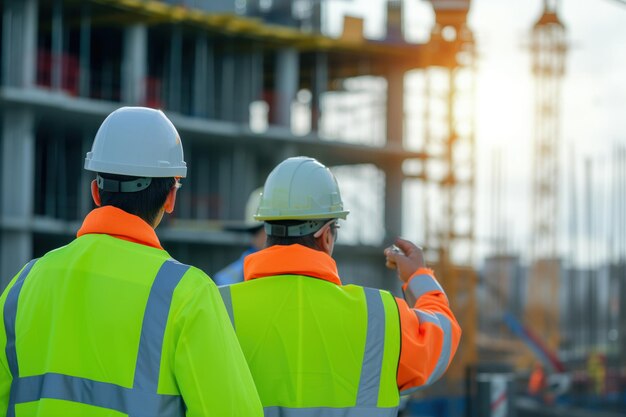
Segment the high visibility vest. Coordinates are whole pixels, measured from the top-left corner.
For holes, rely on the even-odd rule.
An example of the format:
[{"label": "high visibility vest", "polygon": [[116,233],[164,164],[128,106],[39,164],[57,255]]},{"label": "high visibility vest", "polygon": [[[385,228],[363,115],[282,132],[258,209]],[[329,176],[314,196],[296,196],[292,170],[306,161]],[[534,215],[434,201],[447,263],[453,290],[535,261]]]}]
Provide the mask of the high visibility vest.
[{"label": "high visibility vest", "polygon": [[0,304],[3,312],[0,346],[5,345],[6,357],[0,357],[2,364],[7,365],[12,377],[7,416],[151,416],[185,416],[185,405],[177,386],[177,378],[184,377],[173,372],[174,331],[167,326],[170,310],[179,309],[172,302],[175,289],[191,290],[207,278],[198,271],[171,259],[165,251],[103,235],[92,234],[80,237],[70,244],[26,265],[3,294]]},{"label": "high visibility vest", "polygon": [[394,297],[386,291],[351,285],[341,286],[322,280],[304,276],[285,275],[261,278],[234,285],[219,287],[256,385],[267,417],[396,417],[399,398],[396,377],[400,351],[400,331],[399,314]]}]

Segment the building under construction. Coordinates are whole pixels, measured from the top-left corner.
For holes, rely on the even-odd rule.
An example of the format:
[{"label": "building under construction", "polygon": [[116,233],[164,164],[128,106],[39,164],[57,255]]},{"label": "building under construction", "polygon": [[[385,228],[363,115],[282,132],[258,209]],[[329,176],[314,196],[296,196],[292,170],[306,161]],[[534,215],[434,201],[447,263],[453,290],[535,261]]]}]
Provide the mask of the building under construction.
[{"label": "building under construction", "polygon": [[[476,303],[477,276],[474,271],[474,191],[475,181],[474,98],[475,44],[466,20],[471,0],[429,0],[436,20],[425,43],[409,43],[404,38],[402,1],[387,2],[386,35],[377,41],[363,38],[363,19],[345,16],[341,37],[329,37],[323,30],[324,0],[1,0],[0,82],[0,277],[3,289],[24,263],[72,240],[84,216],[93,208],[89,185],[94,177],[82,167],[100,122],[113,110],[124,105],[141,105],[164,110],[182,136],[189,170],[174,213],[156,231],[172,257],[202,268],[210,275],[237,258],[248,244],[247,237],[223,226],[242,219],[248,194],[263,183],[270,170],[287,156],[311,155],[332,168],[340,181],[350,216],[342,227],[335,257],[344,280],[399,292],[399,280],[384,267],[383,248],[401,233],[418,234],[463,328],[463,342],[446,378],[424,394],[462,397],[465,372],[479,361],[478,345],[486,358],[512,363],[509,353],[519,353],[503,318],[508,312],[519,320],[529,317],[553,350],[591,335],[560,324],[552,295],[560,291],[557,279],[564,274],[555,251],[556,183],[558,120],[558,84],[564,61],[536,61],[535,72],[543,80],[537,113],[537,175],[534,179],[536,251],[550,259],[536,258],[529,281],[546,299],[531,298],[522,279],[528,272],[516,256],[499,256],[488,261],[482,287],[485,299],[479,325]],[[557,16],[550,9],[536,25],[536,48],[560,53],[564,45]],[[569,303],[583,319],[582,303]],[[585,271],[574,271],[572,277],[584,277]],[[572,288],[567,297],[578,297]]]}]

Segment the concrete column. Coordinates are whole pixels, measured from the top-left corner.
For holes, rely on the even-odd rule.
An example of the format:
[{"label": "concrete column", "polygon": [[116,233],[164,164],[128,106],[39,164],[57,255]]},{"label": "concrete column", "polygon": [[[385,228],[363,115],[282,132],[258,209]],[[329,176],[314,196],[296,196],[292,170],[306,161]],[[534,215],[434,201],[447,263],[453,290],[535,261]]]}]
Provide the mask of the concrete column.
[{"label": "concrete column", "polygon": [[216,76],[216,65],[215,48],[213,42],[209,41],[207,45],[207,65],[206,69],[207,83],[207,90],[203,91],[207,99],[207,115],[209,119],[216,119],[218,115],[217,111]]},{"label": "concrete column", "polygon": [[79,95],[82,97],[90,97],[90,73],[91,69],[90,65],[91,59],[91,13],[90,4],[87,3],[82,6],[82,11],[80,25],[80,53],[79,90]]},{"label": "concrete column", "polygon": [[264,79],[264,71],[263,67],[264,63],[262,46],[258,44],[255,44],[250,53],[249,69],[250,75],[249,74],[250,79],[249,96],[248,105],[241,111],[245,111],[245,122],[246,126],[250,126],[250,103],[263,99]]},{"label": "concrete column", "polygon": [[[233,169],[233,156],[231,152],[225,152],[218,156],[217,161],[218,170],[217,173],[217,184],[218,186],[217,191],[219,196],[228,196],[232,190],[231,186],[232,182],[231,181],[234,174]],[[231,201],[227,198],[220,198],[219,203],[217,217],[218,219],[223,220],[228,219],[232,210]]]},{"label": "concrete column", "polygon": [[221,83],[217,106],[220,111],[219,114],[220,119],[226,121],[235,121],[235,86],[236,82],[235,77],[235,72],[236,68],[234,47],[232,42],[227,41],[227,43],[224,47],[221,59],[221,75],[220,79]]},{"label": "concrete column", "polygon": [[404,177],[402,169],[402,161],[398,160],[381,167],[385,173],[385,211],[384,215],[386,235],[386,241],[393,241],[394,238],[402,234],[402,205],[403,197],[402,188]]},{"label": "concrete column", "polygon": [[125,28],[123,50],[122,79],[122,101],[131,104],[144,105],[146,97],[146,87],[145,83],[147,74],[147,43],[148,39],[146,26],[142,24],[136,24]]},{"label": "concrete column", "polygon": [[249,109],[251,85],[251,62],[249,54],[247,51],[239,51],[235,53],[234,58],[235,71],[234,94],[235,100],[233,108],[233,121],[237,123],[246,123],[249,119]]},{"label": "concrete column", "polygon": [[[198,219],[205,220],[211,218],[210,196],[211,192],[211,184],[212,164],[215,160],[206,152],[198,152],[196,162],[197,160],[196,170],[193,174],[194,176],[193,181],[197,182],[194,185],[196,194],[199,198],[198,202],[194,202],[196,217]],[[190,199],[190,206],[192,203]]]},{"label": "concrete column", "polygon": [[63,71],[63,31],[63,2],[60,0],[55,0],[52,5],[52,17],[51,36],[52,40],[51,45],[52,66],[51,67],[51,85],[52,89],[57,91],[62,89]]},{"label": "concrete column", "polygon": [[294,48],[287,48],[277,52],[276,61],[276,87],[275,110],[276,118],[275,122],[280,126],[291,127],[291,105],[296,96],[299,85],[299,56],[298,51]]},{"label": "concrete column", "polygon": [[209,80],[213,78],[212,71],[209,71],[209,60],[208,39],[206,33],[199,33],[196,38],[195,47],[194,86],[192,93],[193,99],[193,105],[192,114],[202,117],[208,116],[209,86]]},{"label": "concrete column", "polygon": [[6,108],[3,113],[2,136],[2,146],[0,170],[1,185],[0,192],[0,215],[2,227],[0,231],[0,285],[4,288],[21,267],[32,257],[32,235],[28,227],[33,215],[34,197],[34,180],[35,142],[34,115],[28,110]]},{"label": "concrete column", "polygon": [[251,88],[252,100],[255,101],[260,99],[263,97],[264,79],[264,74],[263,67],[264,63],[262,46],[258,44],[255,45],[251,54]]},{"label": "concrete column", "polygon": [[328,54],[321,52],[316,54],[315,70],[313,82],[311,112],[311,127],[312,131],[317,133],[319,129],[319,124],[322,116],[321,105],[321,95],[328,90]]},{"label": "concrete column", "polygon": [[[391,240],[402,233],[402,188],[404,177],[402,170],[402,160],[397,160],[383,167],[386,177],[385,200],[385,224],[387,236],[387,240]],[[402,68],[392,68],[388,71],[387,80],[388,85],[387,98],[387,142],[392,145],[399,146],[403,146],[404,126],[404,72]]]},{"label": "concrete column", "polygon": [[167,106],[169,110],[176,111],[181,111],[182,69],[182,55],[183,41],[182,28],[178,25],[172,27],[172,34],[170,42],[169,58],[170,57],[168,76],[169,82]]},{"label": "concrete column", "polygon": [[28,88],[33,86],[36,80],[37,44],[37,26],[38,0],[4,0],[2,36],[2,83],[7,86]]},{"label": "concrete column", "polygon": [[245,208],[250,192],[257,187],[262,185],[262,181],[257,174],[258,169],[256,165],[256,160],[246,145],[236,145],[233,150],[233,174],[231,188],[238,191],[230,194],[232,213],[231,220],[244,220],[245,212]]},{"label": "concrete column", "polygon": [[387,133],[387,142],[394,145],[403,146],[404,126],[404,69],[391,67],[387,73],[387,102],[386,106],[387,114],[387,125],[386,129]]},{"label": "concrete column", "polygon": [[322,1],[315,1],[312,6],[313,9],[310,20],[311,22],[311,30],[315,33],[322,33],[323,17],[323,12],[322,8],[327,6],[322,4]]}]

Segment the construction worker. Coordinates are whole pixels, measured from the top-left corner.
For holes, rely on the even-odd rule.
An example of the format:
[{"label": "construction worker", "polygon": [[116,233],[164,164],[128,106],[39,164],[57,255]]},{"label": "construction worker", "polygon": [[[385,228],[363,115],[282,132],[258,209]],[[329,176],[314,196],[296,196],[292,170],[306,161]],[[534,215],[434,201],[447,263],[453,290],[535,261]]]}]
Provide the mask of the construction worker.
[{"label": "construction worker", "polygon": [[87,215],[74,241],[28,263],[11,282],[0,298],[0,414],[24,416],[262,416],[263,411],[252,379],[216,287],[209,277],[199,270],[175,261],[162,247],[154,231],[164,214],[173,212],[180,181],[187,173],[181,141],[175,128],[162,112],[141,107],[125,107],[112,112],[101,125],[85,161],[85,169],[97,173],[90,190],[97,208]]},{"label": "construction worker", "polygon": [[394,297],[386,291],[353,285],[342,286],[332,255],[338,228],[337,219],[345,219],[349,211],[344,209],[338,185],[330,170],[316,160],[308,157],[294,157],[281,162],[267,177],[255,219],[264,221],[267,235],[266,248],[247,257],[244,264],[245,283],[219,287],[259,392],[267,416],[325,416],[396,416],[400,395],[433,383],[445,372],[458,346],[461,330],[449,307],[447,298],[431,271],[425,268],[421,249],[406,240],[397,239],[398,250],[385,250],[386,266],[397,269],[399,278],[403,281],[406,300]]},{"label": "construction worker", "polygon": [[542,364],[538,362],[536,362],[530,375],[528,383],[528,394],[539,401],[543,403],[543,397],[545,393],[546,387],[546,376]]},{"label": "construction worker", "polygon": [[213,279],[217,285],[228,285],[244,281],[243,269],[244,263],[244,259],[250,254],[257,252],[265,246],[266,234],[263,226],[263,222],[258,221],[254,219],[261,195],[262,187],[254,190],[249,196],[245,209],[245,220],[240,224],[236,224],[230,225],[226,228],[231,231],[247,233],[250,237],[250,246],[241,254],[239,258],[213,275]]}]

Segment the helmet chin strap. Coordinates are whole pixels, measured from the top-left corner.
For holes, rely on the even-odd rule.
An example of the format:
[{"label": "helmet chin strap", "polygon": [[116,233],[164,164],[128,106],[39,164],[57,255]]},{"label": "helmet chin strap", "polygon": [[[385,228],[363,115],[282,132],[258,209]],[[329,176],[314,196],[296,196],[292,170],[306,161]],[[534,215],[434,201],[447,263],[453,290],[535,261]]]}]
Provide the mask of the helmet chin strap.
[{"label": "helmet chin strap", "polygon": [[152,178],[138,178],[134,180],[126,181],[121,181],[104,178],[97,174],[96,178],[96,182],[99,189],[106,192],[120,192],[124,193],[133,192],[138,192],[148,188],[151,183]]}]

